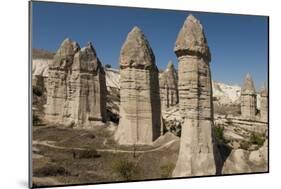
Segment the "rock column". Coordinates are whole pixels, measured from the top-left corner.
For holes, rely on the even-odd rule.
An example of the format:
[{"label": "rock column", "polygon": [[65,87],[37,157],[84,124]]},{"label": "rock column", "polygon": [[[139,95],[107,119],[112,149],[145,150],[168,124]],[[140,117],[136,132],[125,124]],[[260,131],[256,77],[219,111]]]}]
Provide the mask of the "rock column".
[{"label": "rock column", "polygon": [[51,65],[50,65],[48,73],[49,77],[48,78],[46,116],[47,121],[54,123],[71,126],[92,126],[92,121],[106,121],[106,88],[105,73],[93,47],[90,43],[85,47],[81,49],[77,43],[69,39],[65,39],[58,50]]},{"label": "rock column", "polygon": [[268,122],[268,90],[266,86],[261,90],[260,95],[261,98],[260,103],[260,120],[264,122]]},{"label": "rock column", "polygon": [[71,72],[71,66],[72,66],[75,53],[80,50],[78,43],[67,38],[62,43],[55,55],[52,63],[50,64],[48,72],[47,96],[46,117],[49,122],[64,124],[64,120],[63,116],[64,112],[66,99],[68,98],[69,88],[69,75]]},{"label": "rock column", "polygon": [[172,106],[176,105],[178,102],[178,88],[177,81],[178,83],[177,75],[176,71],[172,62],[170,61],[168,64],[167,68],[164,72],[160,74],[159,78],[160,86],[161,105],[162,110],[163,110]]},{"label": "rock column", "polygon": [[178,58],[179,64],[179,104],[182,109],[182,114],[185,119],[182,128],[180,150],[175,169],[173,172],[173,177],[188,176],[213,175],[217,173],[217,168],[216,164],[220,158],[214,141],[212,132],[213,122],[212,84],[211,75],[209,65],[211,59],[211,55],[209,49],[202,26],[198,20],[190,14],[185,21],[179,33],[176,41],[174,50]]},{"label": "rock column", "polygon": [[88,45],[75,54],[73,63],[72,68],[72,72],[70,76],[69,88],[70,88],[68,97],[66,103],[65,113],[64,115],[66,122],[73,122],[77,126],[89,126],[96,121],[106,121],[106,87],[105,74],[104,70],[100,61],[97,57],[95,50],[90,42]]},{"label": "rock column", "polygon": [[142,31],[138,27],[134,27],[128,35],[126,40],[122,47],[120,55],[120,119],[118,127],[114,137],[118,143],[124,145],[146,144],[150,144],[161,135],[161,108],[159,90],[158,70],[155,62],[155,58],[152,50]]},{"label": "rock column", "polygon": [[256,115],[256,93],[253,81],[250,74],[248,73],[245,78],[243,88],[242,86],[241,95],[241,113],[243,117],[247,119],[254,120]]}]

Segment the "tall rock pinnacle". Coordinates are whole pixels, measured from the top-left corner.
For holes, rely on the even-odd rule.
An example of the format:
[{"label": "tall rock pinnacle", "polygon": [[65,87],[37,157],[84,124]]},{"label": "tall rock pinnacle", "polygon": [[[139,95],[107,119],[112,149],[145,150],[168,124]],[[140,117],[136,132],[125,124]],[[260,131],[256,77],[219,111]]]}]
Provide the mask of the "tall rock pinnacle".
[{"label": "tall rock pinnacle", "polygon": [[134,27],[128,35],[126,40],[121,49],[119,62],[120,64],[120,118],[119,125],[115,134],[115,140],[120,144],[126,145],[143,144],[151,144],[161,133],[161,109],[159,89],[158,69],[155,63],[155,58],[152,50],[142,31],[138,27]]},{"label": "tall rock pinnacle", "polygon": [[73,121],[76,126],[90,126],[93,121],[106,121],[106,86],[105,73],[101,63],[97,56],[94,48],[90,42],[88,45],[75,54],[73,63],[72,68],[72,72],[70,76],[71,91],[68,95],[65,111],[65,116],[69,121]]},{"label": "tall rock pinnacle", "polygon": [[177,85],[178,80],[176,71],[172,62],[170,60],[165,71],[159,75],[160,89],[161,102],[161,106],[162,110],[163,110],[172,106],[176,105],[178,102],[178,83]]},{"label": "tall rock pinnacle", "polygon": [[47,96],[46,117],[48,121],[58,123],[64,123],[63,115],[65,102],[68,97],[67,95],[68,87],[69,74],[73,63],[74,56],[80,49],[78,43],[70,39],[66,38],[61,44],[54,57],[53,61],[50,66],[48,71],[47,92]]},{"label": "tall rock pinnacle", "polygon": [[242,86],[241,95],[241,113],[244,118],[251,119],[255,119],[256,113],[256,93],[253,81],[251,75],[248,73],[245,78],[243,88]]},{"label": "tall rock pinnacle", "polygon": [[213,122],[213,111],[211,73],[209,66],[209,62],[211,58],[210,52],[207,43],[202,26],[198,20],[194,16],[190,15],[186,20],[178,35],[174,50],[178,58],[179,64],[179,104],[182,111],[182,115],[185,119],[182,128],[180,150],[176,166],[172,176],[188,176],[213,175],[217,173],[218,169],[217,163],[220,161],[220,156],[215,143],[212,132]]}]

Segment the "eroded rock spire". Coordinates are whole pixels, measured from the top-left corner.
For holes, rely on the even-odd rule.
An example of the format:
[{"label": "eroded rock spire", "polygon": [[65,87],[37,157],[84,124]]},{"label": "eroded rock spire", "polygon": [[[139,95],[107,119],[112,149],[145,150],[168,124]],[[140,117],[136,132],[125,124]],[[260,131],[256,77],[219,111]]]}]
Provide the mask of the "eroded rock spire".
[{"label": "eroded rock spire", "polygon": [[49,122],[52,122],[65,125],[78,126],[91,126],[91,121],[104,121],[106,118],[106,110],[105,105],[106,101],[106,97],[105,74],[102,66],[91,43],[90,43],[84,48],[80,49],[78,43],[67,38],[62,43],[56,53],[52,63],[49,68],[48,75],[49,75],[48,80],[46,117]]},{"label": "eroded rock spire", "polygon": [[120,120],[115,136],[115,140],[120,144],[126,145],[143,144],[151,144],[161,133],[161,110],[159,89],[158,70],[155,62],[155,58],[152,50],[142,31],[138,27],[134,27],[128,35],[121,49],[119,62],[120,64]]},{"label": "eroded rock spire", "polygon": [[165,109],[175,105],[178,103],[178,86],[177,84],[178,80],[176,71],[172,62],[170,60],[165,71],[159,75],[160,88],[161,100],[161,106],[162,110],[166,110]]},{"label": "eroded rock spire", "polygon": [[255,119],[256,113],[256,92],[252,78],[250,74],[248,73],[245,78],[243,88],[242,86],[241,95],[241,113],[244,118],[251,119],[251,120]]},{"label": "eroded rock spire", "polygon": [[174,50],[178,58],[179,64],[178,68],[179,78],[179,104],[182,111],[182,117],[184,117],[184,123],[182,127],[180,150],[173,176],[188,176],[213,175],[218,172],[218,164],[220,160],[220,156],[215,143],[212,132],[213,122],[212,84],[211,75],[209,64],[211,57],[208,45],[204,33],[203,28],[199,21],[194,16],[189,15],[185,21],[179,33],[176,41]]}]

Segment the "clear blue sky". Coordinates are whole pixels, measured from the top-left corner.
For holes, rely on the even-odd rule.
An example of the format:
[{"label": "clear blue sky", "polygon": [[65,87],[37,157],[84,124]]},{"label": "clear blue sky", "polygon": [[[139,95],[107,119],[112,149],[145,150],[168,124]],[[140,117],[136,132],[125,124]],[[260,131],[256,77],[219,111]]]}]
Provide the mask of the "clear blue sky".
[{"label": "clear blue sky", "polygon": [[267,63],[268,51],[267,53],[268,36],[267,17],[218,14],[194,12],[135,8],[113,7],[90,5],[69,4],[38,2],[33,2],[33,31],[32,41],[33,48],[37,48],[44,49],[55,52],[64,38],[68,37],[78,42],[82,48],[88,41],[92,41],[99,57],[103,64],[110,64],[117,69],[120,49],[126,38],[128,32],[136,25],[142,29],[150,43],[156,58],[156,63],[159,69],[164,69],[171,59],[177,68],[177,60],[173,50],[174,44],[178,33],[186,17],[191,13],[200,20],[203,25],[212,56],[211,66],[212,76],[213,80],[224,82],[230,84],[242,84],[245,73],[250,72],[254,80],[257,90],[267,79]]}]

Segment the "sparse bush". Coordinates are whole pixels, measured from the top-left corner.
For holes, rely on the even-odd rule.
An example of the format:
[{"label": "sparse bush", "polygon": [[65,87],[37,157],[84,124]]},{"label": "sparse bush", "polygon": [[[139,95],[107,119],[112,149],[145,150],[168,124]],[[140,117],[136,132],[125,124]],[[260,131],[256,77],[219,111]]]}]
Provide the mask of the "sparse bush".
[{"label": "sparse bush", "polygon": [[32,119],[33,123],[33,126],[36,126],[40,124],[41,120],[38,115],[33,115],[32,117],[33,121]]},{"label": "sparse bush", "polygon": [[33,94],[35,94],[37,96],[42,96],[43,95],[43,91],[41,87],[37,86],[33,86],[32,90],[33,88]]},{"label": "sparse bush", "polygon": [[112,166],[114,173],[115,173],[120,177],[123,179],[127,180],[131,180],[137,177],[140,173],[140,168],[133,162],[126,160],[115,160],[117,161],[113,161]]},{"label": "sparse bush", "polygon": [[249,140],[251,144],[256,145],[258,145],[258,147],[261,147],[263,144],[265,140],[263,136],[261,134],[257,133],[253,133],[255,132],[251,133],[250,138],[250,140]]},{"label": "sparse bush", "polygon": [[76,159],[84,159],[97,158],[101,156],[97,153],[97,151],[96,150],[76,150],[78,151],[73,151],[73,158]]},{"label": "sparse bush", "polygon": [[216,126],[215,128],[214,126],[213,132],[214,130],[214,135],[216,139],[216,141],[220,144],[227,143],[227,142],[224,137],[223,132],[224,134],[224,127],[220,126]]},{"label": "sparse bush", "polygon": [[249,150],[250,146],[251,148],[251,143],[248,141],[242,141],[240,144],[240,148],[245,150]]},{"label": "sparse bush", "polygon": [[34,170],[34,176],[40,177],[55,176],[65,176],[70,175],[70,172],[65,169],[64,167],[53,165],[47,165],[45,166]]},{"label": "sparse bush", "polygon": [[161,171],[161,177],[163,178],[167,178],[171,177],[172,173],[173,169],[174,171],[175,165],[173,163],[169,163],[169,164],[164,165],[160,167]]}]

